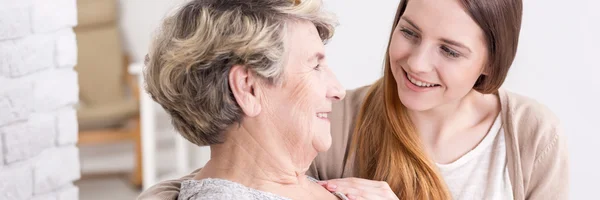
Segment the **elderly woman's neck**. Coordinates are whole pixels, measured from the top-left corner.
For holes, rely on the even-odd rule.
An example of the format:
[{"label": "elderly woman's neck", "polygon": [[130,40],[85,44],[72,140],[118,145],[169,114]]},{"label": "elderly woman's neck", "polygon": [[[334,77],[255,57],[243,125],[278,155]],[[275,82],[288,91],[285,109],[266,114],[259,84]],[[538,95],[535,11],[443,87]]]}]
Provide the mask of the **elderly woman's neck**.
[{"label": "elderly woman's neck", "polygon": [[308,181],[306,178],[305,173],[312,159],[308,159],[304,162],[298,163],[295,158],[294,152],[289,152],[290,148],[284,147],[285,142],[261,133],[254,133],[243,128],[237,130],[228,132],[229,136],[223,144],[211,145],[211,158],[209,161],[196,177],[196,179],[211,178],[221,178],[237,182],[252,188],[261,189],[272,187],[300,185],[305,185]]}]

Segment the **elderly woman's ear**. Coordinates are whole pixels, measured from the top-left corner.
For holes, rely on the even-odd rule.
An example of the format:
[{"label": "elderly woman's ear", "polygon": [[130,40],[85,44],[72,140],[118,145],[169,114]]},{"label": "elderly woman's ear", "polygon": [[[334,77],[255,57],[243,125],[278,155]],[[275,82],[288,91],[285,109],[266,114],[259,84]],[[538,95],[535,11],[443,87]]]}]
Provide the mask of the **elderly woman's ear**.
[{"label": "elderly woman's ear", "polygon": [[229,75],[229,85],[232,92],[234,96],[236,101],[243,111],[246,116],[252,117],[256,116],[260,113],[262,108],[260,103],[259,89],[258,85],[259,85],[260,78],[256,74],[251,72],[248,68],[240,65],[236,65],[231,68]]}]

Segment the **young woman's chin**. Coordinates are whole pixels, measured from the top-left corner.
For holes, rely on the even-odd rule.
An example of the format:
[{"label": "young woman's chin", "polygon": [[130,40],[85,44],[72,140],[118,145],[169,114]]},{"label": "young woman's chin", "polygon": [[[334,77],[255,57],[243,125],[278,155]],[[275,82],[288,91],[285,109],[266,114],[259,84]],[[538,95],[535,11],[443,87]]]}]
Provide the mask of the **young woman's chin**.
[{"label": "young woman's chin", "polygon": [[418,97],[412,96],[410,94],[406,95],[402,95],[401,91],[398,91],[399,95],[399,98],[402,104],[410,111],[424,111],[432,109],[435,105],[428,101]]}]

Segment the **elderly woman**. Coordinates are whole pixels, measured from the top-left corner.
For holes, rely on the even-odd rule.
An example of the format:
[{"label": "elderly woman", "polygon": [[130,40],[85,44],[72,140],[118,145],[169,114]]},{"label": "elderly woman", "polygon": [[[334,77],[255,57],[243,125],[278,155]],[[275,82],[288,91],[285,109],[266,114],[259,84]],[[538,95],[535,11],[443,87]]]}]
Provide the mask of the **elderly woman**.
[{"label": "elderly woman", "polygon": [[[324,53],[324,41],[333,35],[332,18],[321,10],[321,1],[308,0],[301,3],[288,0],[193,0],[182,7],[171,17],[166,18],[149,52],[145,74],[148,93],[171,115],[174,128],[185,138],[198,146],[209,145],[211,150],[211,160],[191,179],[181,183],[179,199],[328,199],[347,198],[342,195],[329,192],[305,174],[318,152],[327,151],[331,144],[330,125],[328,117],[333,102],[344,98],[345,92],[327,65]],[[151,198],[163,199],[159,195]]]}]

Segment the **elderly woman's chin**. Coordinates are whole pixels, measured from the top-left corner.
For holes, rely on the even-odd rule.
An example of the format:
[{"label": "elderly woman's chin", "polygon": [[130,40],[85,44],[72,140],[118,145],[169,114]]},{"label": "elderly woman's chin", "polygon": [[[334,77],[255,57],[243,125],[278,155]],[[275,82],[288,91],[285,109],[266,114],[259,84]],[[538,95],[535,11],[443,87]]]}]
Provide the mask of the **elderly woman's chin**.
[{"label": "elderly woman's chin", "polygon": [[314,149],[318,152],[322,152],[326,151],[330,148],[332,141],[332,140],[329,128],[325,131],[321,131],[318,133],[317,134],[313,141],[313,145]]}]

